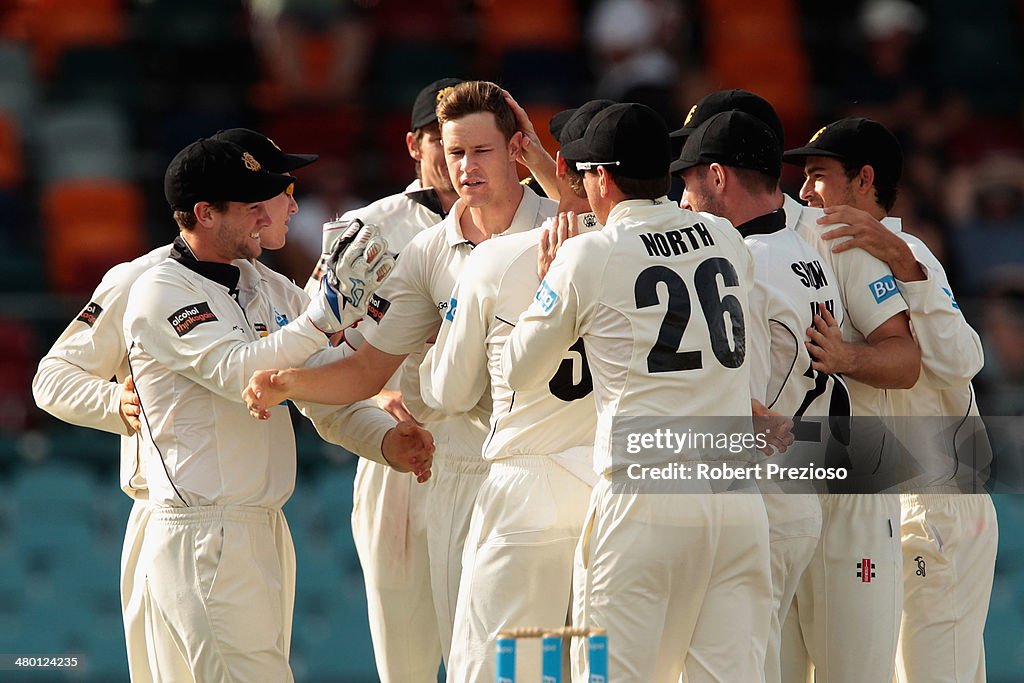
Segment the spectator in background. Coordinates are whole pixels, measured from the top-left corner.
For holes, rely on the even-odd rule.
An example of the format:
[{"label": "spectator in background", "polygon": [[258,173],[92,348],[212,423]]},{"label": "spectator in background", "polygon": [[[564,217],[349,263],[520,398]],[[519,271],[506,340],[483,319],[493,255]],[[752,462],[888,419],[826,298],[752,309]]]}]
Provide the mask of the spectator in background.
[{"label": "spectator in background", "polygon": [[594,7],[587,22],[586,32],[588,44],[592,45],[596,76],[595,97],[624,102],[638,102],[650,106],[667,121],[675,121],[680,118],[675,107],[673,94],[680,70],[672,49],[677,41],[677,33],[683,18],[683,12],[678,3],[667,0],[600,0]]},{"label": "spectator in background", "polygon": [[918,121],[923,110],[926,85],[930,77],[922,67],[923,62],[913,58],[919,38],[926,24],[922,11],[906,0],[870,0],[863,6],[859,19],[860,29],[864,40],[860,41],[861,50],[849,56],[849,61],[846,65],[843,92],[846,112],[851,116],[861,116],[879,120],[894,129],[902,129]]},{"label": "spectator in background", "polygon": [[981,163],[954,174],[949,193],[951,212],[956,229],[952,233],[952,250],[960,280],[960,288],[965,296],[976,296],[984,293],[986,280],[995,267],[1007,265],[1024,266],[1024,193],[1024,159],[1016,156],[1002,156],[985,158]]},{"label": "spectator in background", "polygon": [[[349,0],[249,0],[254,35],[268,68],[281,88],[286,99],[292,102],[314,101],[327,102],[344,102],[353,98],[362,80],[368,61],[372,36],[363,14],[360,3]],[[319,39],[328,55],[327,64],[312,64],[309,53]]]}]

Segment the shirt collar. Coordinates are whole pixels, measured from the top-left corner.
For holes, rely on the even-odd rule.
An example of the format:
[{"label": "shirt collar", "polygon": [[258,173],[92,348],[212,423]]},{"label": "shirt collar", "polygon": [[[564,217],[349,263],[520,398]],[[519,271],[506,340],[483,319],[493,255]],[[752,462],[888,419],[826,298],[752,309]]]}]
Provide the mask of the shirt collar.
[{"label": "shirt collar", "polygon": [[766,214],[762,215],[736,226],[736,228],[744,238],[760,234],[771,234],[786,229],[786,215],[783,209],[778,209]]},{"label": "shirt collar", "polygon": [[893,233],[898,233],[902,232],[902,221],[900,217],[887,216],[880,221],[880,222]]},{"label": "shirt collar", "polygon": [[649,210],[656,209],[660,210],[667,206],[679,207],[675,203],[670,201],[667,196],[663,196],[653,200],[647,199],[630,199],[622,201],[615,205],[609,213],[606,225],[610,225],[632,214],[645,213]]},{"label": "shirt collar", "polygon": [[233,296],[237,296],[240,271],[236,265],[203,261],[199,261],[195,256],[191,248],[180,234],[173,241],[169,257],[201,276],[224,286]]},{"label": "shirt collar", "polygon": [[404,192],[406,197],[436,214],[443,219],[447,214],[444,210],[439,195],[433,187],[422,187],[418,179],[408,186]]},{"label": "shirt collar", "polygon": [[[538,217],[541,204],[541,199],[533,190],[523,185],[523,192],[521,200],[508,228],[504,231],[495,235],[513,234],[533,229],[539,224]],[[461,214],[468,208],[459,199],[454,205],[445,220],[445,233],[448,244],[453,247],[462,244],[476,246],[462,235],[460,223]]]}]

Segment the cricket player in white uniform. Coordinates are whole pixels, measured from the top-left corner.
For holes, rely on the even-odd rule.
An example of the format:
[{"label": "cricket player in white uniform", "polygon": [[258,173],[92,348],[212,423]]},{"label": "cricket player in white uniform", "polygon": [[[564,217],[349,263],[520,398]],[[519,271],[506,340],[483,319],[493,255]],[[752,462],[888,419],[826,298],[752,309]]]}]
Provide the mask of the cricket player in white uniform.
[{"label": "cricket player in white uniform", "polygon": [[[805,669],[813,664],[816,679],[832,682],[892,680],[903,595],[903,563],[900,549],[898,496],[894,494],[829,494],[822,494],[822,534],[816,554],[799,587],[790,620],[799,622],[784,627],[783,675],[803,679]],[[800,207],[786,198],[787,224],[813,246],[836,274],[846,316],[841,327],[826,309],[808,331],[813,370],[843,375],[849,389],[855,422],[854,441],[865,426],[864,417],[877,418],[877,426],[892,430],[892,409],[887,398],[887,391],[912,387],[920,372],[920,351],[910,331],[907,307],[886,264],[862,250],[834,250],[836,243],[822,239],[821,208]],[[840,362],[822,362],[837,347],[849,351]],[[882,459],[894,457],[891,445],[883,440]],[[796,150],[784,154],[785,161],[793,161]]]},{"label": "cricket player in white uniform", "polygon": [[[555,213],[556,203],[542,198],[518,183],[516,164],[521,136],[500,88],[490,82],[474,81],[456,85],[439,100],[437,109],[448,170],[460,199],[441,223],[418,234],[404,249],[389,282],[370,303],[368,319],[360,328],[366,340],[355,354],[344,361],[311,371],[300,368],[254,374],[247,391],[249,408],[256,416],[286,397],[332,404],[350,402],[377,394],[409,354],[422,351],[424,342],[433,338],[450,306],[451,295],[460,272],[474,246],[498,234],[523,232],[536,227]],[[437,415],[426,416],[437,448],[432,487],[427,506],[427,530],[431,580],[443,657],[448,661],[462,562],[462,552],[477,491],[486,474],[489,463],[480,456],[490,414],[489,401],[467,412],[439,422]],[[403,382],[420,380],[418,373],[405,373]],[[418,385],[414,392],[404,387],[405,397],[420,395]]]},{"label": "cricket player in white uniform", "polygon": [[899,143],[879,122],[854,117],[829,124],[795,159],[801,159],[808,179],[800,195],[811,205],[825,208],[820,224],[843,224],[823,235],[824,239],[848,238],[837,249],[863,249],[889,264],[899,290],[908,304],[912,328],[922,352],[922,375],[912,389],[887,392],[894,416],[908,416],[896,421],[896,435],[915,463],[914,479],[903,484],[901,497],[904,574],[904,600],[895,678],[902,683],[979,683],[986,680],[983,635],[991,592],[998,537],[997,521],[990,497],[980,490],[979,472],[967,458],[985,449],[988,440],[980,421],[971,380],[985,363],[980,339],[961,313],[942,265],[920,239],[903,231],[900,219],[889,216],[903,159]]},{"label": "cricket player in white uniform", "polygon": [[[590,203],[604,228],[563,243],[533,302],[507,340],[501,367],[511,389],[518,391],[544,383],[558,367],[565,351],[581,336],[588,350],[598,414],[594,469],[602,476],[594,490],[577,561],[587,571],[583,595],[573,596],[585,604],[582,625],[608,629],[610,678],[616,681],[676,681],[684,671],[688,681],[761,680],[769,625],[770,574],[767,521],[760,495],[662,494],[612,491],[613,460],[611,442],[615,416],[669,416],[678,409],[695,416],[750,416],[749,367],[744,361],[747,300],[753,277],[753,261],[739,234],[724,219],[682,210],[666,199],[670,155],[667,127],[657,114],[644,105],[622,104],[607,108],[593,119],[582,139],[565,147],[564,156],[578,159]],[[690,291],[700,298],[690,305]]]},{"label": "cricket player in white uniform", "polygon": [[[491,683],[495,676],[494,656],[497,634],[506,629],[535,625],[559,626],[565,622],[571,608],[573,559],[593,483],[593,447],[596,416],[592,393],[593,384],[583,343],[574,344],[548,382],[526,391],[512,392],[499,370],[504,342],[538,289],[538,249],[542,231],[557,230],[556,219],[548,219],[541,228],[488,241],[476,248],[464,267],[452,296],[451,314],[443,322],[437,339],[420,368],[422,399],[438,411],[458,414],[475,406],[490,386],[492,404],[491,427],[482,454],[492,464],[476,500],[465,548],[447,681]],[[560,185],[559,213],[566,212],[586,231],[597,227],[577,171],[559,154],[556,178]],[[611,103],[596,101],[570,111],[571,118],[559,117],[558,138],[563,145],[580,137],[595,114]],[[530,680],[540,655],[539,642],[523,641],[517,663],[522,680]]]},{"label": "cricket player in white uniform", "polygon": [[[826,307],[840,322],[844,317],[835,275],[808,244],[786,226],[785,212],[776,206],[782,151],[777,132],[750,114],[735,110],[716,113],[688,133],[680,158],[670,166],[685,182],[682,207],[723,216],[734,224],[754,256],[755,280],[750,296],[751,319],[747,327],[748,357],[751,363],[751,396],[769,409],[794,418],[797,443],[787,453],[791,458],[803,445],[811,459],[826,453],[821,445],[828,436],[829,422],[813,417],[850,415],[849,395],[841,378],[812,370],[811,357],[802,339],[819,307]],[[773,593],[771,631],[766,654],[765,676],[767,683],[781,683],[781,634],[800,579],[814,555],[820,533],[821,509],[812,487],[801,493],[795,488],[764,496],[770,531]]]},{"label": "cricket player in white uniform", "polygon": [[[123,334],[123,317],[130,287],[142,273],[166,259],[170,252],[170,245],[164,245],[130,262],[119,264],[106,273],[84,309],[68,326],[40,362],[33,384],[34,399],[40,408],[67,422],[120,435],[120,487],[134,502],[127,522],[121,560],[121,595],[129,674],[136,683],[152,680],[145,648],[144,619],[142,605],[142,582],[137,580],[138,556],[150,507],[146,505],[148,489],[138,453],[137,429],[138,419],[137,404],[123,401],[125,385],[133,395]],[[231,129],[218,134],[219,138],[235,142],[254,155],[270,171],[289,174],[315,161],[317,155],[284,153],[263,135],[246,129]],[[290,190],[267,202],[271,223],[261,234],[261,245],[267,249],[279,249],[285,245],[288,218],[299,210]]]},{"label": "cricket player in white uniform", "polygon": [[[382,683],[435,683],[442,655],[431,589],[426,531],[426,504],[430,485],[414,485],[413,477],[368,459],[359,459],[354,486],[351,519],[353,535],[363,573],[377,674]],[[324,226],[322,256],[305,288],[311,295],[316,292],[334,241],[354,218],[380,227],[392,251],[399,255],[415,235],[443,220],[457,198],[445,162],[436,115],[437,96],[443,91],[461,82],[460,78],[445,78],[426,85],[414,99],[410,131],[405,134],[409,154],[416,162],[416,178],[404,191],[350,211]],[[400,420],[411,417],[400,395],[401,374],[406,368],[415,373],[421,353],[411,355],[377,398],[381,406],[393,411]],[[363,340],[357,328],[346,329],[345,342],[356,348]]]},{"label": "cricket player in white uniform", "polygon": [[325,336],[361,315],[358,280],[363,280],[363,295],[375,288],[390,264],[379,237],[366,228],[338,256],[338,268],[348,286],[341,290],[326,276],[322,292],[296,320],[286,325],[289,300],[303,301],[305,294],[283,277],[267,278],[248,260],[260,254],[260,232],[271,223],[264,201],[280,194],[294,181],[290,176],[268,173],[250,153],[230,142],[205,138],[185,148],[172,160],[165,177],[165,192],[182,232],[172,245],[171,257],[140,275],[130,292],[124,315],[124,339],[141,409],[140,456],[149,487],[150,514],[138,563],[144,578],[147,653],[155,680],[292,680],[288,659],[294,580],[294,553],[281,508],[294,487],[295,465],[294,439],[286,411],[280,408],[271,421],[255,429],[238,397],[251,370],[284,361],[298,362],[324,346]]}]

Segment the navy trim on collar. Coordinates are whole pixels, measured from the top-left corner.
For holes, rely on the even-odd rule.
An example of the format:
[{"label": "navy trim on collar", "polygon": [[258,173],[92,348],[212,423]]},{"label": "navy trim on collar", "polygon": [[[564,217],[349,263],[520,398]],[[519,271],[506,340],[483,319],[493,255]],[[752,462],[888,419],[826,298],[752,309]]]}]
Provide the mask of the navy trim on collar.
[{"label": "navy trim on collar", "polygon": [[439,196],[433,186],[404,192],[406,196],[413,201],[423,206],[443,219],[447,214],[444,210]]},{"label": "navy trim on collar", "polygon": [[738,226],[736,228],[744,238],[759,234],[771,234],[782,230],[786,228],[786,216],[783,209],[778,209],[767,214],[757,217]]},{"label": "navy trim on collar", "polygon": [[185,240],[179,234],[173,241],[169,257],[203,277],[222,285],[237,299],[238,285],[240,278],[240,270],[235,265],[202,261],[198,260]]}]

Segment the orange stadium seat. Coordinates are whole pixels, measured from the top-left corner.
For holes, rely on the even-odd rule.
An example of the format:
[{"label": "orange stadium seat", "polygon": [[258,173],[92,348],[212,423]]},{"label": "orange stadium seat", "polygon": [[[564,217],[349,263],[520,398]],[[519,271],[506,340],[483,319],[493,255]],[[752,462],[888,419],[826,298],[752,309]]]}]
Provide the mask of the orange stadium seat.
[{"label": "orange stadium seat", "polygon": [[511,48],[538,46],[554,48],[570,48],[576,44],[579,22],[575,3],[571,0],[520,0],[514,3],[503,0],[476,0],[480,25],[480,45],[495,59]]},{"label": "orange stadium seat", "polygon": [[799,7],[795,0],[763,0],[757,3],[736,3],[729,0],[702,0],[702,9],[705,31],[706,59],[715,88],[745,88],[760,95],[773,104],[784,124],[788,140],[791,134],[795,138],[804,134],[810,124],[810,72],[800,35]]},{"label": "orange stadium seat", "polygon": [[19,4],[28,9],[27,28],[27,37],[34,47],[37,72],[42,78],[47,78],[53,73],[58,56],[69,47],[88,45],[111,45],[122,41],[125,35],[122,0],[20,0]]},{"label": "orange stadium seat", "polygon": [[144,251],[143,228],[143,201],[140,191],[132,184],[111,180],[83,180],[55,182],[44,190],[42,201],[42,217],[48,278],[52,287],[59,292],[88,292],[111,266],[139,255]]}]

